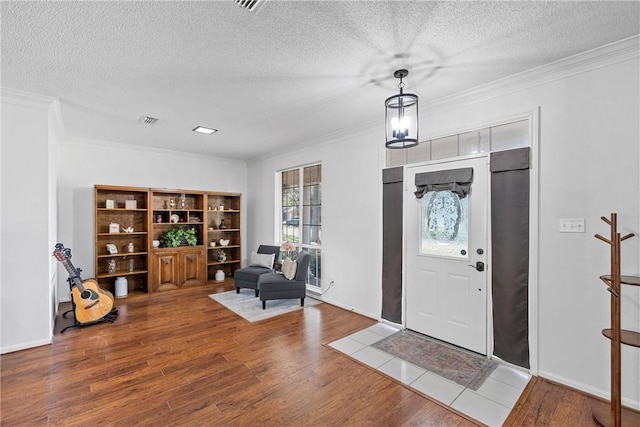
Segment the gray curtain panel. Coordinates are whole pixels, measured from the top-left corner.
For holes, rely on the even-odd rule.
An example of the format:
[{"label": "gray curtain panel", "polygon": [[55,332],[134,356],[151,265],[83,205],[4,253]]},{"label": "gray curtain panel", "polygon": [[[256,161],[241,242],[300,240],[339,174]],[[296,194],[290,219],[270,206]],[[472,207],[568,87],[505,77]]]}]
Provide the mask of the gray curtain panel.
[{"label": "gray curtain panel", "polygon": [[490,159],[491,183],[492,271],[494,354],[504,360],[522,367],[529,368],[528,315],[529,240],[529,201],[530,189],[529,148],[518,149],[492,153]]},{"label": "gray curtain panel", "polygon": [[414,192],[416,198],[420,199],[426,194],[431,191],[450,191],[456,194],[462,199],[469,193],[473,179],[473,168],[458,169],[428,172],[416,174],[415,183],[417,191]]},{"label": "gray curtain panel", "polygon": [[397,323],[402,323],[402,263],[403,257],[402,246],[403,212],[403,167],[397,167],[383,170],[383,247],[382,251],[383,257],[382,280],[382,318]]}]

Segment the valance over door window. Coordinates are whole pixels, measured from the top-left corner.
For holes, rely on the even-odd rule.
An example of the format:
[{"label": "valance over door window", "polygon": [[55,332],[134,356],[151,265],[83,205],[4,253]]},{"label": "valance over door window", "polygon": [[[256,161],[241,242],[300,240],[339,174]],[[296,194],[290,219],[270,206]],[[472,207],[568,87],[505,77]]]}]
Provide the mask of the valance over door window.
[{"label": "valance over door window", "polygon": [[457,169],[428,172],[416,174],[415,179],[416,190],[414,193],[416,198],[420,199],[429,192],[434,191],[451,191],[463,199],[469,193],[473,179],[473,168],[462,168]]}]

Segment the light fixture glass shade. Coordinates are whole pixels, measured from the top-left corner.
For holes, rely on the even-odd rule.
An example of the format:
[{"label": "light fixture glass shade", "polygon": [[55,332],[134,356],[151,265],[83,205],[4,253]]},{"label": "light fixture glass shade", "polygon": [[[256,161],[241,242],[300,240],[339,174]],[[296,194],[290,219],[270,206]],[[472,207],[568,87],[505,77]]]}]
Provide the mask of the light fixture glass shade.
[{"label": "light fixture glass shade", "polygon": [[401,88],[400,94],[395,95],[386,99],[385,104],[385,114],[386,148],[395,149],[409,148],[418,145],[418,96],[410,93],[403,93]]}]

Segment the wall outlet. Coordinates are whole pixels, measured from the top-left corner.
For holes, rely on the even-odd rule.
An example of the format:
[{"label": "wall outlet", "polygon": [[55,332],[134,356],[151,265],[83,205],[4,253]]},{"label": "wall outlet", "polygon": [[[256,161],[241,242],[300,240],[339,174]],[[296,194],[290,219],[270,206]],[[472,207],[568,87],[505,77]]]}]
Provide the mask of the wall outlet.
[{"label": "wall outlet", "polygon": [[564,233],[582,233],[586,232],[585,223],[585,218],[560,218],[559,221],[559,232]]}]

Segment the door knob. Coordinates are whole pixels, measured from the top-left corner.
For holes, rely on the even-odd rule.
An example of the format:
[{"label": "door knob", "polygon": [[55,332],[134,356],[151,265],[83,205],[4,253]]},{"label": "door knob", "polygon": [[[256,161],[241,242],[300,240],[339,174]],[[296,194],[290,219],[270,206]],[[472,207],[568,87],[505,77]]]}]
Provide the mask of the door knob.
[{"label": "door knob", "polygon": [[477,271],[482,272],[485,270],[485,265],[483,262],[479,261],[474,265],[468,265],[471,267],[475,268]]}]

